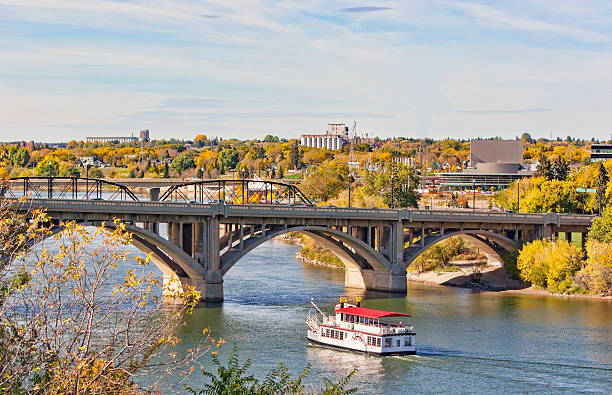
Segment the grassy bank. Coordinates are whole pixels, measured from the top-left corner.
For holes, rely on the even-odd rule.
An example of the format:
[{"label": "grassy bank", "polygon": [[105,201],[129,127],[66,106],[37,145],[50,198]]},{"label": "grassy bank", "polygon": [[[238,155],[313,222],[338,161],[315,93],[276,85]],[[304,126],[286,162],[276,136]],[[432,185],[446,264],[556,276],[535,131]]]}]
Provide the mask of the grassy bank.
[{"label": "grassy bank", "polygon": [[343,262],[334,254],[328,249],[315,241],[311,238],[299,233],[292,232],[288,233],[286,238],[296,242],[303,247],[296,255],[297,258],[306,263],[331,267],[343,270],[345,267]]}]

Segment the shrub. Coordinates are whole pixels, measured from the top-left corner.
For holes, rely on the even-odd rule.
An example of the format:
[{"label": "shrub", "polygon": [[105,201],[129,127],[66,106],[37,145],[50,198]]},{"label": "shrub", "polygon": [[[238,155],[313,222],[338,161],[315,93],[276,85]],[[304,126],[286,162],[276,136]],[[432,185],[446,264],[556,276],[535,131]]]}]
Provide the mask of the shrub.
[{"label": "shrub", "polygon": [[581,250],[567,241],[550,240],[544,239],[525,244],[521,250],[517,259],[517,266],[519,273],[521,279],[541,288],[546,288],[552,291],[559,292],[572,292],[571,281],[572,277],[581,267],[583,255]]}]

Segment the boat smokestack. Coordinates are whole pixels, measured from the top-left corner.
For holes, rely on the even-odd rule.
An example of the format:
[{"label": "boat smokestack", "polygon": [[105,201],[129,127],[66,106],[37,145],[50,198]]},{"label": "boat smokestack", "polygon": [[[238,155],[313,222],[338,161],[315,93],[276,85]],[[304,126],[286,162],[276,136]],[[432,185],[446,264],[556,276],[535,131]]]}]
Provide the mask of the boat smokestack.
[{"label": "boat smokestack", "polygon": [[360,307],[361,297],[357,297],[356,300],[356,307]]},{"label": "boat smokestack", "polygon": [[345,299],[346,298],[342,297],[340,299],[340,308],[344,308],[344,305]]}]

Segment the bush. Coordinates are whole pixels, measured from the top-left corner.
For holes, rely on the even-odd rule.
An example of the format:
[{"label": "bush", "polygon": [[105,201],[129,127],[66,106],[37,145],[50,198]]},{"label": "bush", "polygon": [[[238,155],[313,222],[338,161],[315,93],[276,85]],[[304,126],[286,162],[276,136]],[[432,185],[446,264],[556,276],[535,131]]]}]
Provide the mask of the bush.
[{"label": "bush", "polygon": [[566,241],[550,240],[544,239],[525,244],[519,254],[517,261],[517,267],[519,271],[521,279],[541,288],[546,288],[555,292],[573,292],[572,281],[572,277],[581,268],[583,255],[581,250],[572,244]]},{"label": "bush", "polygon": [[603,243],[596,240],[589,240],[587,244],[587,253],[588,257],[584,268],[575,275],[574,282],[575,286],[586,290],[592,293],[597,293],[607,295],[612,294],[612,244],[608,243]]}]

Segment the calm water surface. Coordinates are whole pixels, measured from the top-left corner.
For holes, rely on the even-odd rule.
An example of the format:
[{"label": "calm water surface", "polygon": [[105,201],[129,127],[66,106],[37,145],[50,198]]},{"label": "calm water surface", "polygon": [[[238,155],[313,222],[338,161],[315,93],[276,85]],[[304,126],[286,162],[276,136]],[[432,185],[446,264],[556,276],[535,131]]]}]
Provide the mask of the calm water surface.
[{"label": "calm water surface", "polygon": [[[343,273],[305,265],[295,259],[295,253],[300,247],[272,240],[251,252],[231,269],[225,277],[225,302],[219,306],[202,307],[195,311],[181,334],[185,348],[200,335],[203,327],[210,328],[213,336],[228,340],[220,355],[229,353],[234,343],[238,346],[240,359],[252,359],[252,372],[261,377],[282,360],[295,375],[310,363],[312,367],[312,385],[318,385],[322,376],[337,380],[350,372],[354,366],[358,368],[352,383],[360,388],[360,393],[450,392],[457,393],[531,393],[535,392],[612,393],[612,303],[595,300],[584,300],[474,292],[464,289],[409,284],[407,295],[397,296],[344,289]],[[321,309],[329,313],[340,296],[365,296],[364,307],[411,313],[417,334],[418,356],[378,357],[310,345],[305,337],[310,298],[314,297]],[[195,387],[204,380],[196,371],[189,380]],[[209,358],[205,357],[202,361],[205,366],[211,366]]]}]

